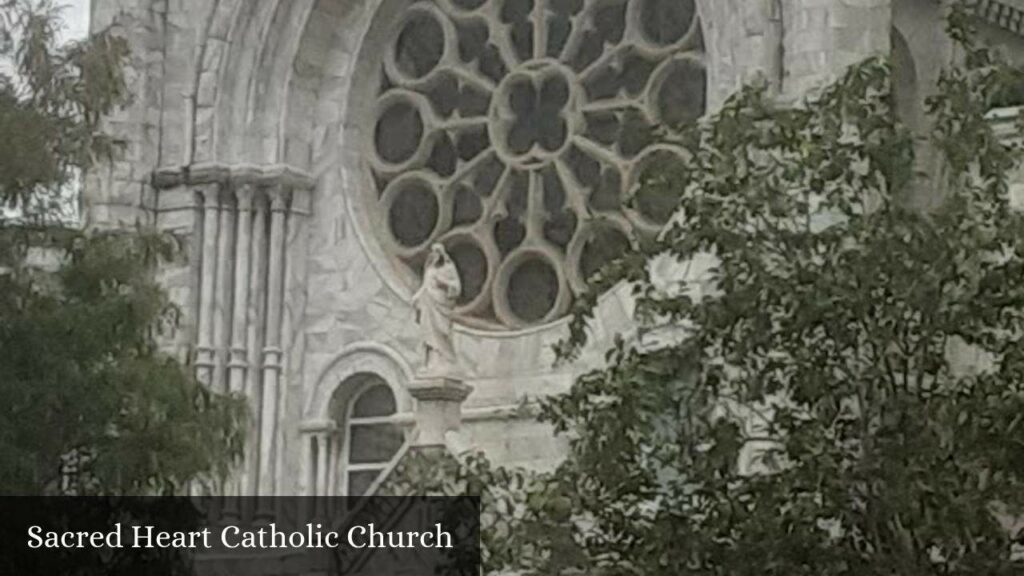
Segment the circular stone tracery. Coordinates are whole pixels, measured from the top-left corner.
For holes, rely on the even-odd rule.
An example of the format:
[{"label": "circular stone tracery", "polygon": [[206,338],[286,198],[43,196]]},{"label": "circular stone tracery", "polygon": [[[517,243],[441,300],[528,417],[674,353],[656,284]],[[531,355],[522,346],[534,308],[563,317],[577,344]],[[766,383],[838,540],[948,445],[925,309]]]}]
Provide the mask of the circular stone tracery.
[{"label": "circular stone tracery", "polygon": [[490,139],[495,149],[506,163],[527,168],[539,167],[559,156],[570,143],[570,135],[577,132],[578,109],[571,71],[553,61],[531,61],[507,76],[498,87],[492,98],[489,128]]},{"label": "circular stone tracery", "polygon": [[381,224],[375,232],[411,276],[418,276],[431,243],[444,242],[460,270],[464,289],[458,311],[461,318],[495,326],[518,327],[551,321],[566,313],[574,292],[584,288],[587,277],[628,248],[633,234],[654,234],[668,219],[677,199],[664,197],[654,188],[633,199],[637,186],[659,159],[682,152],[655,141],[655,129],[691,122],[704,113],[706,85],[701,34],[693,0],[415,0],[391,30],[386,49],[372,54],[380,75],[368,153],[373,185],[365,196]]}]

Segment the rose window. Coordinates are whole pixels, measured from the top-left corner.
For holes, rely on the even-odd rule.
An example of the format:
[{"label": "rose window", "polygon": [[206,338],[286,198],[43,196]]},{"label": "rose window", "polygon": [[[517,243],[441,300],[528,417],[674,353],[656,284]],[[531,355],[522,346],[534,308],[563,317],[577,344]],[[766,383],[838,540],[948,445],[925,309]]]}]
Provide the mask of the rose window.
[{"label": "rose window", "polygon": [[652,234],[668,221],[677,199],[633,196],[638,183],[656,158],[680,152],[656,141],[655,129],[693,121],[704,113],[706,86],[701,33],[693,0],[419,0],[412,2],[392,28],[386,47],[378,52],[380,76],[368,146],[369,168],[374,180],[366,195],[381,226],[375,231],[415,284],[432,243],[443,242],[457,265],[464,285],[458,312],[462,320],[493,326],[519,327],[551,321],[563,315],[590,275],[628,248],[635,235]]}]

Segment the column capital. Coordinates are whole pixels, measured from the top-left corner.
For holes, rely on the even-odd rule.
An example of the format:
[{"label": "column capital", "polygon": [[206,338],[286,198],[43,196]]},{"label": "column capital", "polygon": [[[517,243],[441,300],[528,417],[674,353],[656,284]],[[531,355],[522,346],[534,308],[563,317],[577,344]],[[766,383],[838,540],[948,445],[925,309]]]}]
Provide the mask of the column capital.
[{"label": "column capital", "polygon": [[265,188],[270,202],[270,208],[272,212],[287,212],[290,198],[290,191],[284,184],[276,183]]},{"label": "column capital", "polygon": [[220,198],[222,185],[216,181],[194,185],[195,192],[202,196],[202,206],[208,210],[218,209],[220,203]]},{"label": "column capital", "polygon": [[292,190],[313,190],[317,180],[307,171],[285,164],[274,164],[260,165],[244,163],[231,164],[216,162],[203,162],[195,164],[158,167],[151,175],[151,183],[158,189],[170,188],[184,184],[195,186],[208,183],[237,183],[254,182],[264,186],[272,184],[281,184]]},{"label": "column capital", "polygon": [[183,168],[185,181],[195,184],[205,184],[210,183],[223,184],[229,178],[230,172],[230,168],[222,164],[210,162],[211,163],[202,163]]},{"label": "column capital", "polygon": [[257,188],[255,184],[247,182],[233,186],[235,198],[236,198],[238,211],[243,212],[251,211],[253,204],[254,198]]}]

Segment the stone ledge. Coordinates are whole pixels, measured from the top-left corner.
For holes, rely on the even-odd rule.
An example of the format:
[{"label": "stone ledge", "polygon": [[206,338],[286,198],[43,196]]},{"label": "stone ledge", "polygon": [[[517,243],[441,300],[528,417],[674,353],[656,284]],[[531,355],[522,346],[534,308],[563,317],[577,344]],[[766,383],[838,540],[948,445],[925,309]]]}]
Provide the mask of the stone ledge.
[{"label": "stone ledge", "polygon": [[418,377],[408,384],[409,393],[414,399],[422,401],[427,400],[457,402],[462,403],[474,389],[459,379],[447,376],[439,376],[437,377]]},{"label": "stone ledge", "polygon": [[158,168],[152,173],[151,180],[153,186],[158,189],[166,189],[184,185],[194,185],[217,184],[238,186],[245,185],[253,185],[259,187],[267,187],[281,185],[292,189],[311,190],[315,187],[316,182],[312,175],[307,172],[288,165],[278,164],[259,166],[248,164],[199,163],[187,166],[175,166]]}]

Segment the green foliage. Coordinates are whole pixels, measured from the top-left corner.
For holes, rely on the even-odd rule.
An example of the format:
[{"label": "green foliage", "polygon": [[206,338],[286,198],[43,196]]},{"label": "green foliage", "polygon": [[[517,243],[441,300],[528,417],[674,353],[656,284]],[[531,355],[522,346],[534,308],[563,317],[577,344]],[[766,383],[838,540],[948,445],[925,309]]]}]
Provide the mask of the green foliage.
[{"label": "green foliage", "polygon": [[[472,496],[480,498],[480,540],[482,569],[485,574],[497,573],[511,566],[528,570],[546,561],[549,546],[539,545],[538,535],[553,533],[548,529],[551,522],[568,521],[570,508],[569,499],[554,492],[567,487],[554,479],[519,469],[511,469],[495,466],[482,454],[471,454],[459,461],[443,448],[417,449],[406,452],[375,492],[374,496]],[[580,551],[564,545],[571,540],[571,533],[565,525],[554,533],[554,538],[565,540],[559,548],[570,553],[557,559],[557,567],[569,568],[581,561]]]},{"label": "green foliage", "polygon": [[102,118],[128,99],[123,65],[128,57],[127,42],[107,31],[97,34],[84,41],[60,44],[58,34],[63,25],[60,10],[48,1],[24,0],[0,0],[0,60],[8,72],[0,68],[0,136],[0,198],[0,205],[20,208],[22,219],[53,221],[55,216],[66,216],[68,199],[67,188],[74,185],[79,174],[93,165],[96,160],[107,158],[117,149],[116,142],[101,132]]},{"label": "green foliage", "polygon": [[110,233],[85,232],[53,226],[66,221],[78,175],[117,148],[101,131],[101,119],[126,99],[123,65],[128,52],[124,41],[106,33],[69,45],[58,44],[59,12],[47,2],[0,0],[0,59],[13,63],[11,77],[0,77],[0,396],[0,494],[179,494],[186,482],[222,473],[239,453],[245,413],[241,402],[213,396],[196,382],[188,368],[159,349],[158,340],[178,323],[177,313],[156,280],[157,269],[175,257],[171,240],[139,230]]},{"label": "green foliage", "polygon": [[[1021,76],[973,41],[964,12],[954,9],[948,31],[963,47],[964,62],[944,73],[929,104],[936,150],[945,158],[942,172],[925,181],[941,205],[929,214],[913,210],[905,196],[917,190],[912,136],[892,117],[888,62],[877,58],[853,67],[831,87],[795,108],[779,107],[758,87],[744,89],[700,125],[665,136],[685,153],[643,184],[644,192],[679,198],[679,213],[659,239],[603,271],[580,302],[561,356],[570,357],[585,343],[596,294],[623,280],[632,288],[641,335],[610,350],[607,367],[580,377],[569,393],[543,402],[543,416],[571,443],[569,456],[554,473],[529,476],[515,498],[500,540],[490,539],[491,568],[530,574],[861,575],[1010,575],[1024,570],[1011,553],[1022,537],[1008,526],[1024,513],[1024,219],[1009,206],[1007,173],[1018,161],[1019,147],[996,139],[984,115]],[[510,485],[484,468],[493,495]],[[678,274],[665,276],[653,262],[674,263]],[[696,262],[714,262],[702,275]]]},{"label": "green foliage", "polygon": [[[111,235],[64,232],[40,252],[41,241],[23,240],[10,246],[30,247],[30,252],[8,252],[0,282],[0,388],[5,407],[0,413],[0,493],[24,494],[57,492],[123,494],[179,493],[185,482],[210,472],[223,472],[240,450],[243,408],[239,402],[215,397],[194,379],[188,368],[159,350],[157,338],[176,323],[178,314],[155,279],[154,269],[173,255],[168,240],[139,233]],[[24,230],[10,233],[39,237],[40,232]],[[45,257],[61,259],[49,266],[38,260]]]}]

